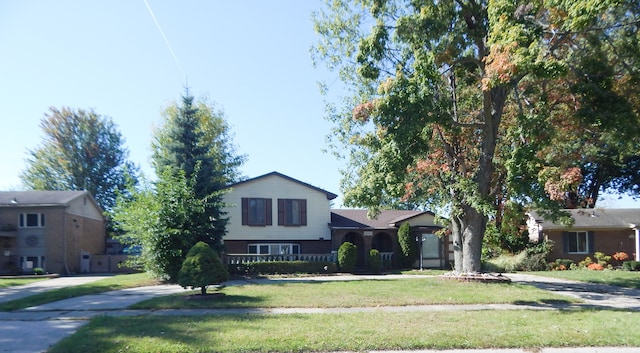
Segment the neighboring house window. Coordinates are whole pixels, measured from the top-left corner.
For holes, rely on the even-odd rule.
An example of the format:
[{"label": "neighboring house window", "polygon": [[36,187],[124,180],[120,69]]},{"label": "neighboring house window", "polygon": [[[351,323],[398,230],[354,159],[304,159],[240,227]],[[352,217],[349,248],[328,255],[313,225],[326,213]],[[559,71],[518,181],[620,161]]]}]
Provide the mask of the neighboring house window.
[{"label": "neighboring house window", "polygon": [[278,199],[278,225],[291,226],[307,226],[307,218],[306,199]]},{"label": "neighboring house window", "polygon": [[563,249],[565,253],[574,254],[587,254],[593,252],[593,232],[578,231],[580,232],[563,232]]},{"label": "neighboring house window", "polygon": [[31,227],[44,227],[45,225],[45,216],[44,214],[32,213],[23,213],[25,214],[20,214],[19,226],[22,228]]},{"label": "neighboring house window", "polygon": [[272,205],[271,207],[272,200],[268,198],[242,198],[242,225],[257,226],[263,226],[272,225]]},{"label": "neighboring house window", "polygon": [[248,254],[275,255],[279,255],[300,254],[300,248],[299,244],[248,244]]}]

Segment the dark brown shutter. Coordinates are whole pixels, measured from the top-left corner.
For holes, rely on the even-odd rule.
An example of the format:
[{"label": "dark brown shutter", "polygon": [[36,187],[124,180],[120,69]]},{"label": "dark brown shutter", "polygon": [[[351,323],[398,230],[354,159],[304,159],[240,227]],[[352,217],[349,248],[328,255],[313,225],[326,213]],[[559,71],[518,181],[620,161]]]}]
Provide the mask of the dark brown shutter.
[{"label": "dark brown shutter", "polygon": [[278,199],[278,225],[280,226],[284,225],[285,219],[285,199]]},{"label": "dark brown shutter", "polygon": [[306,199],[302,199],[301,201],[300,199],[300,223],[302,226],[306,226],[307,224],[307,201]]},{"label": "dark brown shutter", "polygon": [[273,225],[272,224],[272,200],[271,198],[267,198],[266,200],[265,198],[265,213],[266,211],[265,220],[265,224],[269,226]]},{"label": "dark brown shutter", "polygon": [[242,198],[241,201],[242,222],[242,225],[248,225],[248,199],[246,198]]}]

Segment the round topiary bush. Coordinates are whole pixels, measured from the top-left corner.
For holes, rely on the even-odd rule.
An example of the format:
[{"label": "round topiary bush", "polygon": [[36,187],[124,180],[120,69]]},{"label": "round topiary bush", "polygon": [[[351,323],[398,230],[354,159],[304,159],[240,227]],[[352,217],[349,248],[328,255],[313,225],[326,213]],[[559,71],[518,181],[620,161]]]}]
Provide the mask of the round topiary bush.
[{"label": "round topiary bush", "polygon": [[357,247],[352,243],[348,242],[344,242],[338,249],[338,265],[339,269],[343,272],[352,272],[354,271],[357,259]]},{"label": "round topiary bush", "polygon": [[225,267],[217,254],[207,243],[200,241],[193,246],[189,251],[183,263],[178,276],[178,284],[185,288],[189,287],[194,288],[200,287],[202,295],[206,295],[206,288],[210,285],[219,284],[228,280],[229,275]]}]

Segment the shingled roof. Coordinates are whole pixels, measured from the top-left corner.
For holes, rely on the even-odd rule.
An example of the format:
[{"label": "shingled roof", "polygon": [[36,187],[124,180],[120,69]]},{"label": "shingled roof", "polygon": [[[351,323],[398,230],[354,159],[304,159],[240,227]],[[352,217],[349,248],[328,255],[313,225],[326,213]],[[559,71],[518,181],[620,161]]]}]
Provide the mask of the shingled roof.
[{"label": "shingled roof", "polygon": [[[569,212],[575,223],[570,228],[598,229],[629,228],[633,228],[640,225],[640,209],[611,209],[595,208],[593,209],[569,209],[564,211]],[[541,225],[543,229],[566,229],[567,227],[563,225],[557,224],[545,219],[536,212],[531,212],[529,215],[533,218]]]},{"label": "shingled roof", "polygon": [[75,198],[88,194],[88,191],[0,191],[0,206],[53,206],[66,205]]},{"label": "shingled roof", "polygon": [[362,228],[383,229],[387,229],[390,227],[395,227],[397,223],[425,214],[434,215],[432,212],[426,211],[396,210],[382,210],[376,219],[369,219],[367,216],[367,210],[361,209],[333,209],[331,212],[331,228]]},{"label": "shingled roof", "polygon": [[296,183],[309,188],[320,192],[326,194],[327,199],[332,200],[339,196],[335,194],[320,188],[296,179],[275,171],[256,177],[248,179],[227,186],[231,188],[235,186],[247,183],[260,179],[272,176],[277,176]]}]

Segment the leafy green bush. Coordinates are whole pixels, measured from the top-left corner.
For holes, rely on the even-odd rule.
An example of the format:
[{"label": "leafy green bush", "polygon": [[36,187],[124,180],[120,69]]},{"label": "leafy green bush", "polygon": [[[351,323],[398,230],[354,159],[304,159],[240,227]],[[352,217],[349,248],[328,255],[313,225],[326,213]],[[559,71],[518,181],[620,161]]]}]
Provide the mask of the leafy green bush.
[{"label": "leafy green bush", "polygon": [[44,275],[45,273],[44,269],[37,267],[33,269],[34,274],[37,275]]},{"label": "leafy green bush", "polygon": [[604,267],[607,267],[611,259],[611,256],[608,256],[601,252],[596,252],[595,251],[594,256],[598,264]]},{"label": "leafy green bush", "polygon": [[298,261],[271,261],[267,262],[256,262],[240,264],[231,264],[226,267],[231,274],[240,275],[261,275],[284,274],[328,274],[337,272],[337,265],[332,262],[320,262]]},{"label": "leafy green bush", "polygon": [[573,260],[569,259],[556,259],[555,261],[549,264],[550,269],[553,270],[567,270],[571,269],[573,264],[574,264]]},{"label": "leafy green bush", "polygon": [[553,243],[544,241],[528,248],[514,255],[504,254],[492,259],[484,260],[482,266],[483,270],[489,272],[501,272],[524,271],[542,271],[547,269],[547,263],[546,258],[551,250]]},{"label": "leafy green bush", "polygon": [[640,271],[640,261],[624,261],[622,265],[622,269],[626,271]]},{"label": "leafy green bush", "polygon": [[227,280],[229,275],[216,252],[205,242],[200,241],[193,246],[189,251],[183,263],[178,275],[178,279],[177,283],[184,288],[190,287],[192,288],[201,287],[201,295],[205,295],[207,286],[221,283]]},{"label": "leafy green bush", "polygon": [[382,260],[381,255],[377,249],[371,249],[369,253],[369,266],[370,270],[374,273],[380,273],[382,268]]},{"label": "leafy green bush", "polygon": [[338,266],[341,271],[346,272],[351,272],[355,269],[357,258],[357,247],[352,243],[348,242],[344,242],[338,249]]},{"label": "leafy green bush", "polygon": [[418,257],[419,248],[418,243],[414,237],[411,233],[410,229],[410,225],[407,221],[400,226],[398,230],[398,241],[399,245],[398,247],[399,251],[398,256],[398,265],[402,268],[409,268],[413,266]]}]

